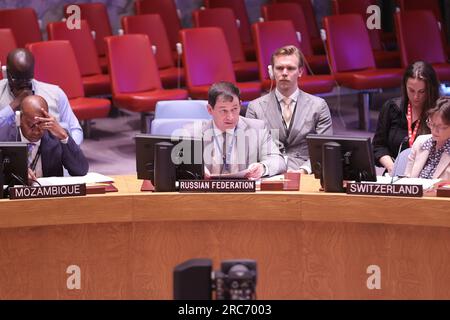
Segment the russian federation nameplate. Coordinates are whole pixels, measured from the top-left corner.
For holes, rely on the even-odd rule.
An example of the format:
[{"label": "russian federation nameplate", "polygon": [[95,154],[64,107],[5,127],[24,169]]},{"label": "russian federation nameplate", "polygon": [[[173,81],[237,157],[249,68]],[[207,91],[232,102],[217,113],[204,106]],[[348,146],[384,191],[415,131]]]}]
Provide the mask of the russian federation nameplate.
[{"label": "russian federation nameplate", "polygon": [[179,191],[182,192],[255,192],[256,188],[255,180],[235,180],[228,179],[224,180],[179,180]]}]

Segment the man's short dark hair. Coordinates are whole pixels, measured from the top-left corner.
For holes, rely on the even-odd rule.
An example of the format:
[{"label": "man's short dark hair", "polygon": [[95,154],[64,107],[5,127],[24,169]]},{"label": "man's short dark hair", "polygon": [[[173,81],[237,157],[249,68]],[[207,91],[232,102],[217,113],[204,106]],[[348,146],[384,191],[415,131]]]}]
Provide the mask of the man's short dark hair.
[{"label": "man's short dark hair", "polygon": [[231,102],[236,96],[240,101],[240,92],[239,88],[232,83],[224,81],[220,82],[218,82],[213,84],[210,88],[208,92],[208,103],[213,109],[217,101],[217,99],[220,95],[225,101],[229,101]]}]

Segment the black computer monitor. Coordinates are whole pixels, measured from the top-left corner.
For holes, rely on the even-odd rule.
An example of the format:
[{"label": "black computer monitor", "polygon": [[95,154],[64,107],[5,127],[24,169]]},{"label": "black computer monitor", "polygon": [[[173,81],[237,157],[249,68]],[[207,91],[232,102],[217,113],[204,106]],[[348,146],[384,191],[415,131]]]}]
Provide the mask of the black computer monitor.
[{"label": "black computer monitor", "polygon": [[167,142],[173,144],[172,153],[176,171],[176,179],[180,180],[184,179],[191,180],[203,179],[204,175],[203,148],[203,143],[202,139],[189,137],[176,137],[142,134],[137,134],[135,138],[136,144],[136,159],[137,175],[138,179],[151,180],[154,185],[154,176],[153,172],[154,168],[154,162],[155,144],[162,142]]},{"label": "black computer monitor", "polygon": [[375,163],[372,148],[371,139],[367,138],[344,136],[334,136],[314,134],[310,134],[306,137],[308,146],[312,170],[316,179],[322,179],[323,162],[322,155],[322,147],[325,143],[332,142],[339,143],[341,150],[341,157],[343,173],[343,180],[356,181],[376,181],[376,176]]},{"label": "black computer monitor", "polygon": [[23,142],[0,142],[0,185],[2,188],[0,191],[1,194],[3,191],[3,186],[26,185],[28,180],[28,167],[27,144]]}]

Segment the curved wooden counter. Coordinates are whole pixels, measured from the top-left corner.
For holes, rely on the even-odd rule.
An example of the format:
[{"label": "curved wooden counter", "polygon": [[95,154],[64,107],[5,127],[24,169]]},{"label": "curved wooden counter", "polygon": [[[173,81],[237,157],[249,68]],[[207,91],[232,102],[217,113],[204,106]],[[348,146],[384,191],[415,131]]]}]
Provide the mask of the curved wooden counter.
[{"label": "curved wooden counter", "polygon": [[[216,270],[222,260],[245,258],[258,260],[258,298],[265,299],[383,299],[398,298],[450,299],[450,276],[447,271],[450,264],[450,200],[443,198],[388,198],[321,193],[315,180],[310,176],[302,177],[301,192],[258,192],[254,194],[156,194],[139,192],[141,182],[133,176],[116,177],[117,193],[79,197],[30,200],[0,200],[0,298],[88,299],[172,299],[172,272],[175,265],[191,258],[212,258]],[[65,284],[69,275],[65,271],[72,264],[81,268],[81,290],[69,290]],[[381,289],[368,290],[367,284],[367,268],[371,265],[378,265],[381,271]]]}]

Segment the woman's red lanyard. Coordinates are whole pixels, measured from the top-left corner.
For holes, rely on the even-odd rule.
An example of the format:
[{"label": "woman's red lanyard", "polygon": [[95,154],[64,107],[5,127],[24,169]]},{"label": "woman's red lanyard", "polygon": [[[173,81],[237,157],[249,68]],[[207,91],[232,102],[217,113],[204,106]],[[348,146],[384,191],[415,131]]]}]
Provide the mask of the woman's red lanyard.
[{"label": "woman's red lanyard", "polygon": [[409,143],[409,147],[413,147],[412,146],[415,140],[418,130],[420,126],[420,120],[416,121],[416,124],[413,131],[412,128],[412,108],[410,103],[408,103],[407,113],[408,131]]}]

